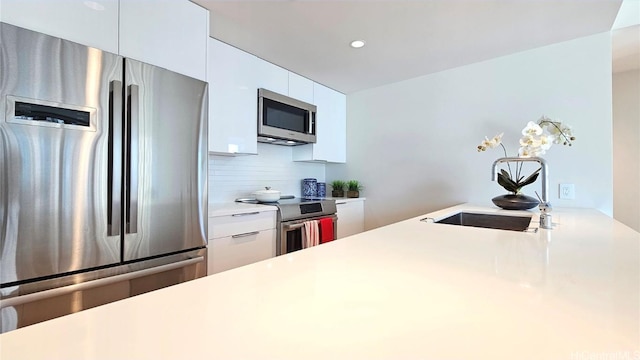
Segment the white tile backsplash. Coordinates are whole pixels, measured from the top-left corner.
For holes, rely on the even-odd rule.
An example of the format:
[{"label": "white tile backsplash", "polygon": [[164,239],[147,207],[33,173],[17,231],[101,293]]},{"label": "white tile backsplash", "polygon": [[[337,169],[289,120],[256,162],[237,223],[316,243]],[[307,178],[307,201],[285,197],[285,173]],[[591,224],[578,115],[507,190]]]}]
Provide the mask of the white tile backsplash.
[{"label": "white tile backsplash", "polygon": [[258,155],[250,155],[233,157],[229,156],[209,155],[209,202],[219,203],[233,201],[237,198],[251,196],[252,192],[262,189],[267,186],[280,191],[282,195],[289,195],[300,196],[302,178],[315,178],[320,182],[325,181],[325,164],[319,163],[296,162],[292,161],[292,148],[290,147],[258,143]]}]

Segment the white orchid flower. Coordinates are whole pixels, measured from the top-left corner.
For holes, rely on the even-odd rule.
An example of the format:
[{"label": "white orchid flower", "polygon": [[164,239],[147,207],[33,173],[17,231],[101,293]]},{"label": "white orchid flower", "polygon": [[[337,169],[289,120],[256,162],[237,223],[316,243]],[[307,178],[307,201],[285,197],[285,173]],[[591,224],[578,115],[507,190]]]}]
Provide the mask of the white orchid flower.
[{"label": "white orchid flower", "polygon": [[527,158],[530,157],[534,156],[531,148],[527,146],[524,146],[519,148],[518,153],[519,157]]},{"label": "white orchid flower", "polygon": [[529,121],[526,126],[522,131],[522,135],[527,136],[527,135],[536,136],[540,135],[543,133],[543,129],[537,123],[530,121]]},{"label": "white orchid flower", "polygon": [[494,148],[500,145],[501,144],[501,140],[504,133],[500,133],[491,139],[485,136],[485,140],[483,140],[481,144],[477,147],[479,152],[480,151],[484,151],[488,148]]},{"label": "white orchid flower", "polygon": [[541,137],[530,135],[524,135],[520,140],[520,145],[524,147],[532,147],[530,148],[536,147],[540,147],[542,143],[541,138]]},{"label": "white orchid flower", "polygon": [[504,133],[501,133],[496,135],[491,139],[487,139],[489,138],[485,137],[485,142],[484,140],[483,144],[490,148],[494,148],[500,145],[502,137]]},{"label": "white orchid flower", "polygon": [[554,136],[548,135],[546,136],[544,135],[540,137],[540,148],[545,152],[550,149],[554,141],[555,141]]},{"label": "white orchid flower", "polygon": [[494,146],[494,147],[500,145],[501,141],[502,143],[502,138],[504,134],[505,133],[501,133],[494,136],[494,138],[492,140],[495,145]]}]

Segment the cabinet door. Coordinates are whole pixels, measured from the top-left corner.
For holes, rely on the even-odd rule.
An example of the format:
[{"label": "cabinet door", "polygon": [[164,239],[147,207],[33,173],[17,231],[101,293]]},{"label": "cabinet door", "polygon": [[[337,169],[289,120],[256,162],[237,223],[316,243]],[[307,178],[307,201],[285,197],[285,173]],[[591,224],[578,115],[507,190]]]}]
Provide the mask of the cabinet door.
[{"label": "cabinet door", "polygon": [[209,240],[208,251],[208,275],[235,268],[271,258],[276,256],[276,234],[275,229],[269,229],[260,231],[250,232]]},{"label": "cabinet door", "polygon": [[202,80],[206,80],[206,57],[209,28],[209,14],[207,10],[187,0],[138,0],[134,1],[124,0],[120,2],[120,17],[119,50],[120,55],[158,66],[189,76]]},{"label": "cabinet door", "polygon": [[364,231],[364,201],[351,201],[347,202],[338,200],[336,202],[338,220],[337,227],[337,235],[338,239],[359,233]]},{"label": "cabinet door", "polygon": [[49,35],[61,38],[109,52],[118,53],[118,0],[68,1],[36,0],[0,0],[0,21]]},{"label": "cabinet door", "polygon": [[221,154],[257,154],[257,104],[256,63],[261,61],[254,56],[210,37],[208,51],[208,57],[209,107],[209,151]]},{"label": "cabinet door", "polygon": [[317,143],[293,147],[293,159],[296,161],[322,161],[338,163],[342,163],[346,162],[346,96],[343,94],[322,85],[314,83],[314,103],[317,107]]},{"label": "cabinet door", "polygon": [[[289,72],[285,69],[264,60],[257,58],[255,65],[255,77],[257,88],[263,88],[284,95],[288,95],[289,81]],[[257,93],[256,95],[256,108],[257,106]],[[257,124],[257,117],[256,122]]]},{"label": "cabinet door", "polygon": [[314,85],[313,81],[294,73],[290,72],[288,74],[288,96],[298,100],[306,102],[312,104],[314,103]]}]

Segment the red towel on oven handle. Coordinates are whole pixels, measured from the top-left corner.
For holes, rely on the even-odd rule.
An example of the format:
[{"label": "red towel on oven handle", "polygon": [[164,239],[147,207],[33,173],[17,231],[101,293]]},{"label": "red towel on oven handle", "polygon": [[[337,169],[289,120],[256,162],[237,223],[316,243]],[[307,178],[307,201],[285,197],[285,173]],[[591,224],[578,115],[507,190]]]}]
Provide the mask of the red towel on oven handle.
[{"label": "red towel on oven handle", "polygon": [[320,229],[320,243],[324,243],[329,242],[334,240],[334,234],[333,219],[331,218],[323,218],[318,220]]}]

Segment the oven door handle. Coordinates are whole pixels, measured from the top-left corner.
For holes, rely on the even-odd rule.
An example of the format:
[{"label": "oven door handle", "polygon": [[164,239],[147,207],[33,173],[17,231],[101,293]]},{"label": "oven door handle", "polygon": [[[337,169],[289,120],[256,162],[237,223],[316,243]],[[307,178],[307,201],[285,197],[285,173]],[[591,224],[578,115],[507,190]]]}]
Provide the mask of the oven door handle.
[{"label": "oven door handle", "polygon": [[292,230],[300,228],[305,226],[304,223],[298,223],[300,224],[289,225],[285,225],[283,226],[285,230]]},{"label": "oven door handle", "polygon": [[304,227],[304,222],[307,221],[314,220],[318,220],[326,218],[331,218],[334,222],[337,220],[337,216],[333,215],[334,216],[330,216],[315,218],[302,220],[298,220],[300,221],[299,223],[291,224],[283,224],[283,228],[285,231],[292,230],[293,230]]}]

